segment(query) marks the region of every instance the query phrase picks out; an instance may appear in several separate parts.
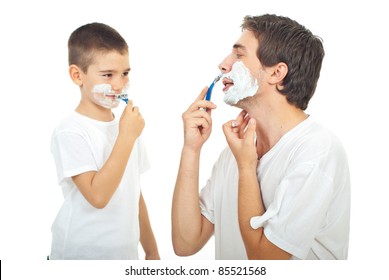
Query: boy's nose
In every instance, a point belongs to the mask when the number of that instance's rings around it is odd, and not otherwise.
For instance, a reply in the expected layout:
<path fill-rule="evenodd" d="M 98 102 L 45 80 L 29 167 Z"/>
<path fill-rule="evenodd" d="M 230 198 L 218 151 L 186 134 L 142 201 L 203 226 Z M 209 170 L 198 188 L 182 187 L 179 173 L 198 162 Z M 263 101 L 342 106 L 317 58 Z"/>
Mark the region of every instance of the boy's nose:
<path fill-rule="evenodd" d="M 128 83 L 128 79 L 120 79 L 120 80 L 112 82 L 111 87 L 112 85 L 112 90 L 116 92 L 121 92 Z"/>

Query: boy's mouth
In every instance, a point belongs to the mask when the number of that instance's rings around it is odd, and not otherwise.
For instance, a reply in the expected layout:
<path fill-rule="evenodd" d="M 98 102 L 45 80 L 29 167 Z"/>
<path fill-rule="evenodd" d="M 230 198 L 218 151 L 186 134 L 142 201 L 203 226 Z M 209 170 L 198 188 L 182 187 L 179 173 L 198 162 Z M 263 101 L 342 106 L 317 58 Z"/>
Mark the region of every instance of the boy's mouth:
<path fill-rule="evenodd" d="M 112 99 L 116 99 L 117 97 L 117 95 L 115 94 L 105 94 L 105 97 Z"/>

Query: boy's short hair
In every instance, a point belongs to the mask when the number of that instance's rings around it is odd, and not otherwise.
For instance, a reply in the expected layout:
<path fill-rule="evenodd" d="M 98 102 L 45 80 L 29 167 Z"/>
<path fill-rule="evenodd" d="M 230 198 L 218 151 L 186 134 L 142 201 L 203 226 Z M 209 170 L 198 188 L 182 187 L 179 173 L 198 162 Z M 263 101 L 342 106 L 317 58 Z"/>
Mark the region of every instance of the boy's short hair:
<path fill-rule="evenodd" d="M 128 45 L 122 36 L 113 28 L 103 23 L 90 23 L 77 28 L 70 36 L 68 42 L 68 57 L 69 65 L 76 64 L 86 74 L 89 66 L 94 63 L 94 57 L 97 51 L 98 52 L 116 51 L 122 54 L 128 53 Z"/>
<path fill-rule="evenodd" d="M 288 67 L 288 72 L 282 83 L 283 89 L 276 89 L 287 97 L 288 102 L 303 110 L 307 108 L 309 102 L 315 91 L 320 74 L 321 67 L 324 56 L 324 50 L 321 39 L 313 34 L 303 26 L 297 22 L 289 18 L 275 15 L 266 14 L 261 16 L 246 16 L 241 27 L 245 30 L 249 30 L 253 32 L 258 40 L 259 46 L 257 52 L 257 56 L 262 65 L 266 67 L 273 66 L 280 62 L 286 63 Z"/>

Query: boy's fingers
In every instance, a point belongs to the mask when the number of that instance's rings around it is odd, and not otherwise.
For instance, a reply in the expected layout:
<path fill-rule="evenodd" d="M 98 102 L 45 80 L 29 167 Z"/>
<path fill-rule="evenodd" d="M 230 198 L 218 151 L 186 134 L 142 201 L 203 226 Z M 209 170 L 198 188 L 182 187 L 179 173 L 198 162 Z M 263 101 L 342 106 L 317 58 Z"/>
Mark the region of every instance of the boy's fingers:
<path fill-rule="evenodd" d="M 127 107 L 132 108 L 133 106 L 133 101 L 132 100 L 128 100 L 127 105 Z"/>

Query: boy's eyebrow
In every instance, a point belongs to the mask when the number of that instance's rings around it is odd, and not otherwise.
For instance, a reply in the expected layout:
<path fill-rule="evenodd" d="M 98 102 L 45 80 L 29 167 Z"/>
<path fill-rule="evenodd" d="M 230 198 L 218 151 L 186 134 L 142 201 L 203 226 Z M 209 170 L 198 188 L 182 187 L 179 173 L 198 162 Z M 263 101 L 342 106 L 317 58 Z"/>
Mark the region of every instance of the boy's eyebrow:
<path fill-rule="evenodd" d="M 103 73 L 109 73 L 118 72 L 116 70 L 112 70 L 109 69 L 105 70 L 101 70 L 98 72 Z M 130 68 L 128 68 L 123 71 L 124 72 L 128 72 L 132 69 Z"/>

